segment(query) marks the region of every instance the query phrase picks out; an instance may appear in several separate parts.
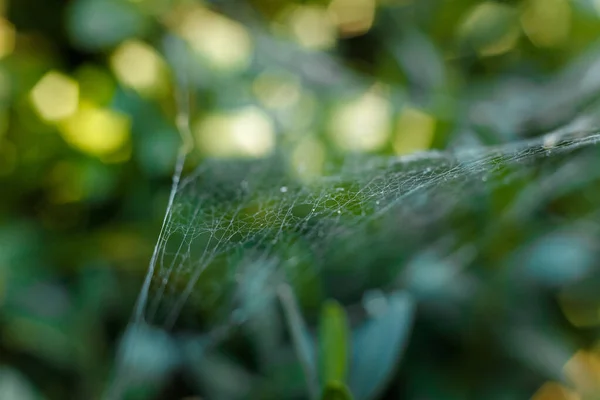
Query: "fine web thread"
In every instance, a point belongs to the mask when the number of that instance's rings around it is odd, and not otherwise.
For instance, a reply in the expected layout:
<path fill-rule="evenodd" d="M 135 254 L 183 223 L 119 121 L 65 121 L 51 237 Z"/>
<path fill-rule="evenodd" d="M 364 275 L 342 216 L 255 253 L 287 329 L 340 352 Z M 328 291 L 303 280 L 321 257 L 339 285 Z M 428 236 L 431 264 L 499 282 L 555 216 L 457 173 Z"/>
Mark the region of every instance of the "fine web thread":
<path fill-rule="evenodd" d="M 148 268 L 147 273 L 135 304 L 131 319 L 125 331 L 125 335 L 129 334 L 134 336 L 146 323 L 145 312 L 153 276 L 160 251 L 167 227 L 171 220 L 174 201 L 179 188 L 184 167 L 187 157 L 193 148 L 193 140 L 190 125 L 190 99 L 191 93 L 189 87 L 188 71 L 187 64 L 183 62 L 183 69 L 173 68 L 175 81 L 174 87 L 176 108 L 175 124 L 182 141 L 176 160 L 168 202 L 161 227 Z M 117 369 L 115 375 L 104 396 L 104 400 L 119 400 L 127 388 L 129 379 L 126 371 L 121 371 L 119 362 L 127 358 L 128 349 L 122 349 L 120 354 L 121 360 L 117 360 Z M 176 39 L 167 37 L 165 45 L 167 52 L 181 50 L 178 46 L 181 43 L 170 43 Z"/>
<path fill-rule="evenodd" d="M 307 254 L 317 254 L 335 244 L 360 243 L 361 225 L 385 216 L 403 204 L 404 208 L 419 207 L 419 194 L 436 193 L 433 189 L 455 182 L 458 188 L 464 186 L 471 177 L 479 177 L 480 182 L 486 182 L 488 173 L 492 175 L 504 167 L 515 166 L 532 159 L 552 155 L 596 143 L 599 136 L 591 131 L 572 134 L 550 134 L 540 138 L 497 146 L 446 152 L 428 152 L 407 157 L 395 158 L 375 157 L 366 162 L 361 162 L 339 175 L 320 178 L 314 186 L 295 185 L 269 161 L 237 165 L 241 168 L 228 169 L 235 163 L 220 163 L 202 166 L 193 173 L 182 179 L 170 208 L 153 263 L 160 264 L 149 273 L 149 279 L 158 284 L 146 317 L 148 322 L 168 328 L 172 327 L 204 271 L 216 258 L 241 252 L 249 257 L 236 263 L 243 270 L 245 262 L 275 262 L 283 268 L 290 261 L 277 253 L 294 244 L 287 241 L 289 232 L 303 231 L 303 236 L 313 247 L 306 248 Z M 445 197 L 442 211 L 462 198 L 459 192 L 450 192 L 456 196 Z M 167 318 L 162 321 L 155 320 L 157 309 L 166 305 Z M 301 216 L 295 215 L 298 207 L 308 205 L 307 215 Z M 161 303 L 166 296 L 176 298 L 171 304 Z M 168 240 L 177 248 L 172 253 L 167 250 Z M 175 284 L 173 280 L 179 280 L 183 287 Z M 304 255 L 294 254 L 293 259 Z M 410 214 L 401 217 L 411 219 Z M 192 255 L 198 249 L 200 254 Z"/>
<path fill-rule="evenodd" d="M 181 42 L 169 36 L 165 40 L 165 48 L 167 57 L 173 60 L 173 69 L 175 77 L 175 83 L 174 87 L 176 106 L 176 114 L 175 123 L 182 142 L 178 155 L 172 180 L 172 184 L 166 211 L 158 238 L 154 248 L 148 270 L 136 304 L 132 322 L 137 323 L 145 322 L 144 311 L 148 302 L 148 297 L 161 245 L 164 239 L 166 229 L 171 219 L 174 200 L 178 191 L 186 159 L 193 148 L 193 140 L 190 125 L 190 96 L 189 67 L 183 55 L 185 51 Z"/>

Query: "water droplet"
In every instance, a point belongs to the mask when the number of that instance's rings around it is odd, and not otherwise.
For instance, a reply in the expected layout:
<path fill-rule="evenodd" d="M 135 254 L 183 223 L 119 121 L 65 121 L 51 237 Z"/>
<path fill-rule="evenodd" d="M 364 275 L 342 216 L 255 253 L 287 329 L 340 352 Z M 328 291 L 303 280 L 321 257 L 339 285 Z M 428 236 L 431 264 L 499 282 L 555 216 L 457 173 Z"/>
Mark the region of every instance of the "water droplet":
<path fill-rule="evenodd" d="M 286 193 L 288 190 L 287 186 L 283 186 L 281 187 L 280 188 L 280 192 L 282 193 Z"/>
<path fill-rule="evenodd" d="M 341 214 L 341 211 L 339 210 L 337 210 L 337 214 Z"/>
<path fill-rule="evenodd" d="M 380 203 L 380 202 L 378 199 L 376 202 L 376 205 L 379 205 Z"/>
<path fill-rule="evenodd" d="M 340 188 L 336 188 L 336 191 L 340 192 L 344 192 L 342 191 L 346 190 L 342 187 L 338 187 Z"/>

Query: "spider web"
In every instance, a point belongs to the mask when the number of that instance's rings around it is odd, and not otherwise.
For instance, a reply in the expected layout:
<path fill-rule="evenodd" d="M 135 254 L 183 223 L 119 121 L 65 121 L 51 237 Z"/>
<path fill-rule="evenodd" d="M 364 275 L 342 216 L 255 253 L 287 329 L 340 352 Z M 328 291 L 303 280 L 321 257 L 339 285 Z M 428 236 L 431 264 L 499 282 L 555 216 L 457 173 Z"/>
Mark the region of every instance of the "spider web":
<path fill-rule="evenodd" d="M 135 321 L 171 329 L 186 315 L 188 319 L 180 322 L 191 329 L 208 329 L 212 326 L 239 324 L 247 320 L 261 308 L 261 302 L 281 281 L 290 283 L 319 281 L 313 285 L 324 295 L 352 302 L 354 293 L 361 293 L 370 288 L 388 288 L 404 284 L 400 278 L 404 264 L 432 244 L 449 237 L 457 238 L 466 234 L 447 222 L 459 214 L 472 213 L 494 188 L 536 177 L 538 182 L 546 180 L 558 189 L 581 178 L 578 172 L 590 158 L 577 157 L 583 161 L 574 164 L 566 155 L 587 148 L 594 149 L 600 135 L 588 132 L 550 134 L 541 138 L 496 147 L 444 152 L 428 152 L 406 157 L 349 156 L 341 166 L 330 166 L 325 175 L 307 184 L 293 178 L 283 153 L 265 159 L 249 161 L 207 160 L 188 176 L 175 175 L 172 196 L 134 317 Z M 546 186 L 529 187 L 503 214 L 504 219 L 528 214 L 545 195 Z M 207 328 L 189 324 L 200 317 L 210 322 Z M 488 226 L 485 231 L 493 232 L 495 228 Z M 177 170 L 182 169 L 183 157 Z"/>
<path fill-rule="evenodd" d="M 595 130 L 560 130 L 537 138 L 491 147 L 477 147 L 448 151 L 431 151 L 402 157 L 348 154 L 340 164 L 330 164 L 323 175 L 308 182 L 296 178 L 284 151 L 260 160 L 206 160 L 189 174 L 183 174 L 186 152 L 185 147 L 179 157 L 164 221 L 130 325 L 123 340 L 117 372 L 106 398 L 117 399 L 127 385 L 141 377 L 163 377 L 178 363 L 173 341 L 164 335 L 165 330 L 196 334 L 217 345 L 232 329 L 260 319 L 271 308 L 281 284 L 290 285 L 299 300 L 304 318 L 311 324 L 323 299 L 336 298 L 351 309 L 373 293 L 404 291 L 418 301 L 440 298 L 448 324 L 461 324 L 460 309 L 467 307 L 477 290 L 484 292 L 485 286 L 473 281 L 494 282 L 477 264 L 483 261 L 477 257 L 498 242 L 498 236 L 520 230 L 530 237 L 540 236 L 534 230 L 549 232 L 558 228 L 543 214 L 549 202 L 600 181 L 597 146 L 600 136 Z M 570 221 L 600 221 L 594 204 L 570 216 Z M 518 237 L 514 248 L 505 249 L 504 255 L 518 254 Z M 145 360 L 151 354 L 158 359 Z M 460 273 L 469 268 L 469 275 Z"/>
<path fill-rule="evenodd" d="M 168 357 L 150 361 L 138 356 L 152 353 L 143 340 L 148 325 L 164 330 L 204 333 L 219 339 L 222 333 L 251 321 L 270 306 L 281 283 L 291 285 L 308 321 L 322 300 L 332 297 L 351 307 L 372 289 L 383 291 L 406 290 L 419 301 L 448 292 L 456 300 L 473 295 L 469 280 L 486 273 L 475 270 L 478 254 L 498 242 L 496 236 L 512 232 L 506 226 L 550 231 L 557 226 L 543 226 L 536 214 L 552 199 L 571 193 L 600 178 L 598 144 L 597 119 L 586 116 L 570 120 L 568 126 L 541 137 L 490 147 L 460 145 L 458 150 L 432 151 L 404 157 L 348 154 L 341 163 L 327 165 L 322 176 L 308 182 L 297 179 L 285 150 L 260 160 L 206 160 L 189 174 L 183 170 L 191 144 L 186 115 L 181 115 L 177 122 L 185 140 L 173 177 L 173 184 L 163 224 L 120 354 L 121 364 L 106 398 L 118 398 L 136 368 L 145 367 L 169 370 Z M 545 104 L 553 97 L 538 91 L 523 113 L 536 119 L 558 118 L 568 102 Z M 520 128 L 521 121 L 496 110 L 491 102 L 487 113 L 474 106 L 477 116 L 499 116 L 479 123 L 505 133 L 505 141 Z M 165 46 L 168 59 L 184 59 L 175 41 Z M 599 221 L 597 206 L 576 215 L 575 219 Z M 566 79 L 549 93 L 569 93 L 573 79 Z M 458 269 L 474 269 L 461 283 L 451 279 Z M 178 65 L 186 65 L 186 61 L 172 62 L 176 78 L 186 81 L 187 71 L 178 71 Z M 340 86 L 360 87 L 355 76 L 343 76 Z M 179 99 L 181 114 L 189 114 L 189 106 L 184 99 Z M 176 353 L 168 340 L 158 339 L 167 352 Z M 528 93 L 510 93 L 511 98 L 520 98 Z M 596 82 L 585 89 L 596 93 Z M 187 81 L 178 83 L 183 88 L 191 86 Z M 511 255 L 516 246 L 504 252 Z M 312 60 L 309 64 L 328 64 Z M 270 40 L 264 47 L 274 47 Z"/>

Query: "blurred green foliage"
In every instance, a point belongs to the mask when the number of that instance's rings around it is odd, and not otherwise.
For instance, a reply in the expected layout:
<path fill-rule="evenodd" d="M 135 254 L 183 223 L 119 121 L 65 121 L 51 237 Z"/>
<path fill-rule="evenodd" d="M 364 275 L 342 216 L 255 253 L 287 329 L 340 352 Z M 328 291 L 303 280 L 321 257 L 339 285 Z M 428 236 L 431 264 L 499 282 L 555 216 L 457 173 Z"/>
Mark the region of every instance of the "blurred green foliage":
<path fill-rule="evenodd" d="M 164 218 L 181 138 L 175 122 L 189 96 L 193 151 L 186 160 L 184 177 L 206 158 L 257 160 L 281 151 L 284 162 L 272 169 L 291 172 L 302 186 L 356 157 L 359 173 L 324 191 L 333 197 L 319 211 L 343 204 L 357 217 L 369 200 L 362 189 L 394 168 L 362 155 L 394 156 L 433 149 L 458 149 L 521 142 L 555 129 L 588 133 L 598 128 L 600 2 L 592 0 L 533 0 L 519 1 L 429 0 L 200 1 L 190 0 L 0 0 L 0 399 L 96 399 L 105 395 L 120 339 L 130 319 Z M 347 309 L 352 327 L 348 342 L 331 332 L 342 330 L 344 309 L 325 307 L 323 325 L 327 378 L 346 383 L 355 398 L 502 399 L 593 399 L 600 383 L 600 354 L 593 348 L 599 334 L 598 243 L 598 149 L 580 149 L 523 165 L 498 155 L 500 173 L 466 178 L 462 190 L 443 189 L 420 202 L 356 232 L 356 248 L 341 240 L 320 260 L 298 259 L 308 265 L 331 260 L 324 290 L 301 265 L 293 285 L 300 304 L 310 311 L 295 327 L 312 326 L 325 297 L 337 297 L 349 310 L 366 295 L 388 307 L 357 325 Z M 206 323 L 222 311 L 203 297 L 181 319 L 196 329 L 179 341 L 152 329 L 122 340 L 143 356 L 130 367 L 137 397 L 176 399 L 199 392 L 208 398 L 305 398 L 307 383 L 296 353 L 319 347 L 309 332 L 293 346 L 269 349 L 281 329 L 274 324 L 279 308 L 266 301 L 252 305 L 267 320 L 253 328 L 264 341 L 252 342 L 243 331 L 218 349 L 205 344 Z M 413 327 L 413 301 L 393 287 L 390 295 L 368 291 L 398 281 L 409 288 L 418 305 Z M 226 281 L 228 270 L 213 267 L 199 283 L 199 290 L 210 295 L 214 277 Z M 299 241 L 276 249 L 283 260 L 308 252 L 309 243 Z M 211 200 L 223 216 L 238 193 L 216 192 Z M 279 205 L 270 191 L 294 194 L 297 187 L 278 185 L 266 190 L 260 204 Z M 426 158 L 414 179 L 426 179 L 425 169 L 446 170 Z M 445 215 L 432 224 L 420 224 L 419 215 Z M 567 360 L 567 383 L 556 376 Z M 330 398 L 344 398 L 345 389 L 337 388 Z M 248 273 L 259 280 L 263 265 Z M 259 299 L 260 286 L 245 297 Z M 220 168 L 211 167 L 218 185 Z M 255 361 L 271 352 L 272 360 Z M 345 381 L 338 368 L 348 368 Z M 184 374 L 177 367 L 193 365 Z"/>

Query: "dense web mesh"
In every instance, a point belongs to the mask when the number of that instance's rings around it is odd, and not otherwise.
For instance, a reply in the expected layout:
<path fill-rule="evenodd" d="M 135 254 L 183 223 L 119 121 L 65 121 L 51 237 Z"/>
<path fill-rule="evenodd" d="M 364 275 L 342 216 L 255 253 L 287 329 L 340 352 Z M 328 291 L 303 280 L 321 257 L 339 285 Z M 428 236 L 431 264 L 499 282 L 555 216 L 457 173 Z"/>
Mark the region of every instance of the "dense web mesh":
<path fill-rule="evenodd" d="M 477 148 L 452 152 L 429 152 L 405 157 L 349 156 L 341 166 L 331 167 L 326 175 L 307 183 L 292 178 L 284 156 L 273 156 L 263 160 L 243 161 L 209 160 L 174 185 L 173 196 L 139 303 L 136 319 L 171 329 L 182 317 L 181 324 L 190 328 L 190 321 L 207 320 L 215 326 L 244 322 L 260 309 L 261 302 L 280 282 L 288 282 L 303 289 L 349 301 L 358 300 L 351 297 L 370 288 L 417 287 L 421 282 L 405 268 L 407 262 L 435 246 L 449 255 L 467 242 L 474 252 L 499 231 L 499 226 L 516 221 L 525 229 L 529 218 L 534 218 L 536 208 L 561 192 L 570 191 L 583 181 L 597 178 L 595 169 L 598 135 L 591 132 L 550 134 L 538 139 L 489 148 Z M 492 192 L 511 186 L 514 192 L 504 204 L 491 204 Z M 502 207 L 502 217 L 487 225 L 485 214 L 495 207 Z M 449 223 L 459 215 L 467 217 L 461 225 Z M 573 161 L 567 156 L 577 151 L 585 152 Z"/>

